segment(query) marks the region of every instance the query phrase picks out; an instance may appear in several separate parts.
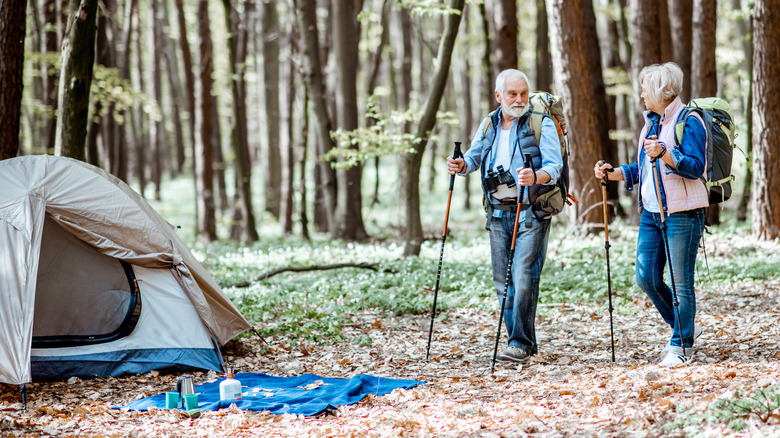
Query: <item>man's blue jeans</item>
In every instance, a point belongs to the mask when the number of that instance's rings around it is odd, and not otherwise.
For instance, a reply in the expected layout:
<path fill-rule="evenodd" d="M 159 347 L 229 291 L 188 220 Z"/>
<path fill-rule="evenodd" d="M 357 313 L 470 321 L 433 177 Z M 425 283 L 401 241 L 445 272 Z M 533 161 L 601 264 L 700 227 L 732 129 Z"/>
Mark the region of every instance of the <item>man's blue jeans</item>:
<path fill-rule="evenodd" d="M 696 306 L 694 285 L 695 263 L 699 244 L 704 226 L 704 208 L 674 213 L 666 218 L 667 235 L 673 279 L 679 304 L 679 321 L 673 303 L 673 292 L 664 280 L 664 271 L 667 261 L 661 227 L 660 214 L 642 211 L 638 236 L 636 262 L 636 278 L 638 286 L 646 293 L 665 321 L 673 330 L 671 341 L 671 346 L 681 346 L 681 328 L 686 348 L 692 348 L 694 339 L 693 335 Z"/>
<path fill-rule="evenodd" d="M 504 321 L 508 332 L 509 346 L 520 348 L 534 354 L 538 353 L 535 332 L 535 317 L 539 292 L 539 282 L 546 255 L 550 223 L 549 219 L 539 221 L 534 216 L 530 222 L 532 227 L 528 228 L 524 222 L 519 222 L 511 273 L 504 314 Z M 489 224 L 493 278 L 500 304 L 502 303 L 516 211 L 504 211 L 501 218 L 492 217 Z"/>

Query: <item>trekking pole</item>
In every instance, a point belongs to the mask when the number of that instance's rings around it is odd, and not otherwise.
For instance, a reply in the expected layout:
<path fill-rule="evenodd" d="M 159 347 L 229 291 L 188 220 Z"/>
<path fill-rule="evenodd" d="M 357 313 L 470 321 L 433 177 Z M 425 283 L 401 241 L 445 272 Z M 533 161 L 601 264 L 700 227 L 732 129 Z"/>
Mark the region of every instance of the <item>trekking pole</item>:
<path fill-rule="evenodd" d="M 610 245 L 609 241 L 608 220 L 607 187 L 607 176 L 606 172 L 601 182 L 601 188 L 603 203 L 603 211 L 605 235 L 605 246 L 608 288 L 608 295 L 609 305 L 608 309 L 610 318 L 610 330 L 611 344 L 612 362 L 615 362 L 615 353 L 613 319 L 613 310 L 611 288 L 611 276 L 609 252 Z M 605 164 L 605 160 L 600 160 L 599 163 L 601 165 Z M 611 171 L 614 169 L 607 169 L 607 171 Z"/>
<path fill-rule="evenodd" d="M 428 360 L 430 350 L 432 334 L 434 323 L 441 270 L 444 250 L 447 234 L 447 228 L 453 189 L 454 185 L 455 175 L 453 174 L 450 178 L 449 193 L 446 210 L 444 226 L 442 236 L 442 241 L 434 292 L 434 297 L 431 314 L 431 318 L 426 353 L 426 361 Z M 452 159 L 457 159 L 463 156 L 460 149 L 461 143 L 456 141 Z"/>
<path fill-rule="evenodd" d="M 686 355 L 686 348 L 685 348 L 681 325 L 682 325 L 680 314 L 678 297 L 676 291 L 676 285 L 674 279 L 672 264 L 667 233 L 667 228 L 665 220 L 665 214 L 666 208 L 663 204 L 660 190 L 662 183 L 659 181 L 660 177 L 658 170 L 657 157 L 655 158 L 651 158 L 653 169 L 653 176 L 660 212 L 661 223 L 660 228 L 661 229 L 665 252 L 670 273 L 670 280 L 672 284 L 673 300 L 673 305 L 676 311 L 683 353 L 684 358 Z M 655 139 L 658 137 L 654 135 L 649 137 L 649 139 Z"/>
<path fill-rule="evenodd" d="M 516 239 L 524 192 L 526 188 L 522 187 L 520 191 L 520 195 L 518 197 L 517 208 L 510 250 L 509 257 L 505 279 L 505 286 L 501 306 L 495 343 L 491 369 L 491 375 L 494 371 L 498 346 L 500 337 L 501 329 L 508 291 L 515 248 Z M 524 168 L 530 167 L 531 162 L 531 158 L 530 154 L 524 154 Z"/>

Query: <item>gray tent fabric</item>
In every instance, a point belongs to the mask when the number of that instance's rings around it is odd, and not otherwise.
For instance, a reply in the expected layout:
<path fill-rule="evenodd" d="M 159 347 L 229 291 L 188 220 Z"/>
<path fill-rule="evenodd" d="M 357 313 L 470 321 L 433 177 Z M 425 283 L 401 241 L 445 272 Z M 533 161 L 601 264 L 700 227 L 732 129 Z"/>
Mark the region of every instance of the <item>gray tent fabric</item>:
<path fill-rule="evenodd" d="M 57 281 L 53 276 L 38 280 L 39 267 L 45 272 L 52 266 L 39 266 L 43 238 L 52 249 L 48 239 L 59 239 L 63 242 L 77 242 L 106 258 L 119 260 L 135 267 L 167 271 L 174 277 L 204 325 L 220 345 L 251 328 L 240 312 L 229 300 L 176 234 L 173 226 L 169 224 L 139 195 L 123 182 L 98 168 L 74 159 L 44 155 L 19 157 L 0 161 L 0 381 L 15 384 L 30 381 L 30 353 L 35 315 L 36 289 L 38 282 Z M 100 263 L 97 256 L 86 261 L 88 250 L 82 255 L 61 255 L 62 259 L 71 265 Z"/>

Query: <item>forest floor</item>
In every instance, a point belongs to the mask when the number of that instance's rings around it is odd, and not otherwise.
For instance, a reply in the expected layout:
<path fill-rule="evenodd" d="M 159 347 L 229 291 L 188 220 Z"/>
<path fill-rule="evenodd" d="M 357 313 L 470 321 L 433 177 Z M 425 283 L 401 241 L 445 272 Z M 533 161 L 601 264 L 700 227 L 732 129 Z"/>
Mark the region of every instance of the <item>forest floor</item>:
<path fill-rule="evenodd" d="M 780 436 L 780 408 L 769 406 L 763 422 L 756 416 L 745 417 L 746 427 L 738 433 L 702 414 L 719 398 L 734 400 L 741 390 L 743 397 L 777 383 L 780 370 L 778 342 L 780 307 L 780 282 L 772 280 L 762 285 L 699 292 L 697 321 L 704 329 L 691 363 L 671 371 L 657 367 L 659 353 L 670 333 L 644 297 L 636 297 L 631 309 L 618 309 L 614 314 L 616 362 L 611 362 L 608 312 L 595 306 L 562 304 L 540 307 L 536 323 L 541 352 L 522 365 L 497 364 L 494 374 L 490 372 L 497 313 L 461 309 L 448 312 L 435 325 L 430 361 L 425 360 L 429 320 L 427 315 L 386 316 L 374 314 L 354 315 L 355 324 L 342 328 L 346 339 L 331 345 L 301 345 L 293 347 L 269 338 L 270 346 L 260 355 L 260 340 L 254 336 L 227 346 L 238 372 L 261 372 L 282 377 L 309 372 L 328 377 L 348 378 L 358 374 L 422 380 L 427 384 L 378 397 L 370 396 L 356 404 L 314 417 L 250 412 L 233 409 L 205 412 L 195 420 L 177 411 L 155 410 L 139 412 L 111 408 L 173 388 L 177 375 L 156 373 L 117 379 L 94 379 L 28 384 L 28 411 L 22 413 L 18 386 L 0 385 L 0 436 L 174 437 L 265 436 L 338 436 L 463 436 L 486 437 L 538 436 Z M 217 378 L 216 373 L 196 373 L 196 384 Z M 373 342 L 370 346 L 349 342 L 367 334 Z"/>

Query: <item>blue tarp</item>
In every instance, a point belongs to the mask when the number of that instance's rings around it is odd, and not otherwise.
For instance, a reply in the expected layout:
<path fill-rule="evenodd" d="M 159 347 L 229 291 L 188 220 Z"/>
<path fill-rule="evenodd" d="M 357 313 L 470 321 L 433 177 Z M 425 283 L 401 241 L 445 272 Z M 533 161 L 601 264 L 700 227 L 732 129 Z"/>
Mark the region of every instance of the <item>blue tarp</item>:
<path fill-rule="evenodd" d="M 234 401 L 219 401 L 219 384 L 224 380 L 194 386 L 198 394 L 198 408 L 202 410 L 216 410 L 229 407 L 234 402 L 241 410 L 268 411 L 274 414 L 297 414 L 309 416 L 318 414 L 341 405 L 349 405 L 359 401 L 369 394 L 380 396 L 387 394 L 397 388 L 409 389 L 425 383 L 421 381 L 384 378 L 367 375 L 358 375 L 350 379 L 330 378 L 309 374 L 293 377 L 278 377 L 260 373 L 239 373 L 234 378 L 240 381 L 243 389 L 242 400 Z M 163 393 L 132 402 L 122 408 L 144 411 L 153 406 L 165 409 L 165 394 Z"/>

